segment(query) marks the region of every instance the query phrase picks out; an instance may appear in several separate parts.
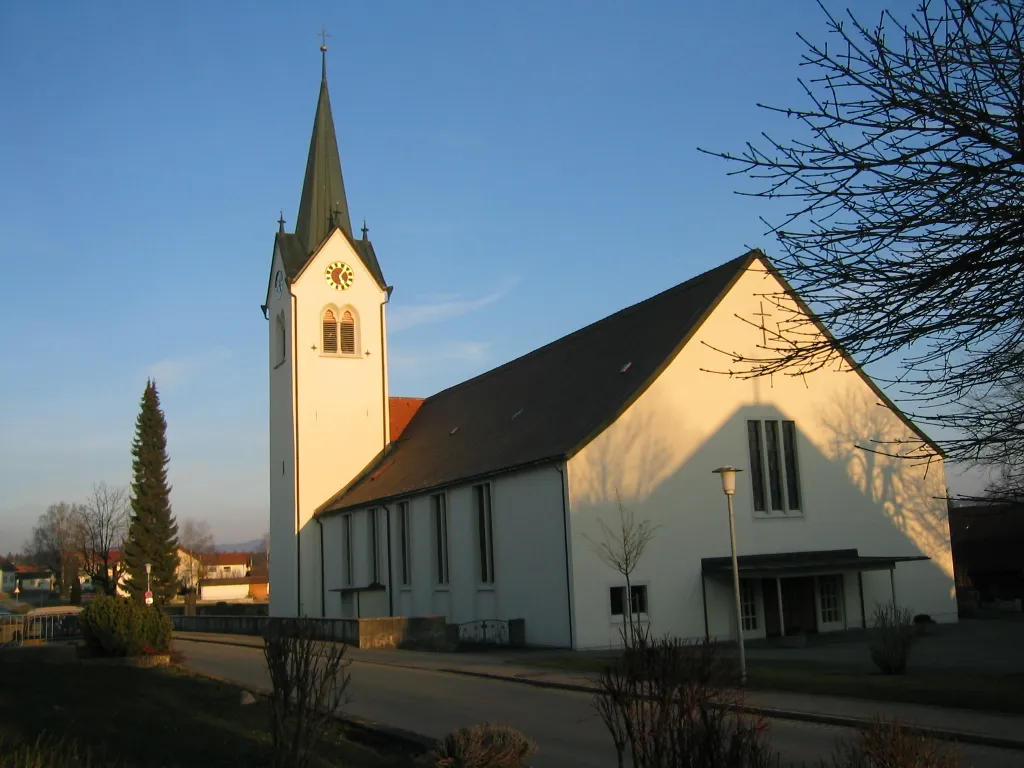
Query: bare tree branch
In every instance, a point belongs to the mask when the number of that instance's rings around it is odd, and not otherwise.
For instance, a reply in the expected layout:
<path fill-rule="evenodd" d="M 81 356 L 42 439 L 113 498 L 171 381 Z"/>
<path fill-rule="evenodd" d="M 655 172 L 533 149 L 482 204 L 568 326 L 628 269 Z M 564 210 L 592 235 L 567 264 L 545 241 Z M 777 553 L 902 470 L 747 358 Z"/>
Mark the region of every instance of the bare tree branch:
<path fill-rule="evenodd" d="M 800 37 L 806 48 L 802 64 L 814 74 L 800 81 L 809 102 L 803 108 L 761 107 L 796 121 L 795 138 L 784 142 L 766 134 L 739 153 L 713 152 L 757 184 L 753 196 L 794 201 L 794 207 L 781 221 L 767 225 L 784 251 L 774 263 L 835 337 L 823 336 L 787 295 L 773 296 L 777 308 L 788 314 L 756 356 L 722 349 L 732 360 L 728 373 L 736 376 L 799 375 L 840 363 L 858 367 L 891 358 L 899 362 L 899 372 L 884 381 L 916 422 L 950 429 L 954 437 L 943 442 L 949 458 L 1000 465 L 1019 458 L 1024 429 L 1024 404 L 1016 400 L 1010 409 L 991 394 L 1004 387 L 1019 387 L 1024 379 L 1024 101 L 1024 4 L 1019 0 L 926 0 L 906 22 L 887 11 L 872 25 L 823 10 L 830 39 L 822 44 Z"/>
<path fill-rule="evenodd" d="M 625 620 L 628 631 L 623 639 L 628 645 L 636 639 L 636 630 L 634 626 L 632 603 L 632 575 L 654 535 L 658 527 L 653 525 L 647 520 L 637 522 L 633 511 L 624 505 L 616 488 L 615 492 L 620 522 L 616 531 L 601 519 L 597 520 L 603 537 L 599 540 L 594 540 L 584 534 L 598 558 L 607 565 L 617 571 L 624 577 L 625 585 L 624 611 L 626 615 Z"/>
<path fill-rule="evenodd" d="M 215 544 L 209 524 L 205 521 L 190 519 L 186 519 L 179 531 L 179 545 L 187 555 L 187 559 L 181 564 L 183 586 L 189 589 L 198 589 L 200 579 L 204 577 L 206 568 L 210 561 L 209 557 L 215 550 Z"/>
<path fill-rule="evenodd" d="M 78 538 L 78 547 L 81 557 L 81 569 L 91 577 L 94 584 L 103 589 L 106 594 L 114 595 L 124 566 L 123 549 L 129 518 L 129 502 L 127 489 L 107 486 L 104 481 L 93 486 L 93 492 L 85 504 L 77 508 Z"/>

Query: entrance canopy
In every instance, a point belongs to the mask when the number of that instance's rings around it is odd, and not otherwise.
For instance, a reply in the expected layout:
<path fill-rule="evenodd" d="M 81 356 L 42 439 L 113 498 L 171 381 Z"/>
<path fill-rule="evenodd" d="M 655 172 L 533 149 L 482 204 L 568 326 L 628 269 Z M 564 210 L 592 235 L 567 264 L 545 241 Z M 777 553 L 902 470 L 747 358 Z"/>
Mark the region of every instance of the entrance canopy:
<path fill-rule="evenodd" d="M 861 556 L 857 549 L 810 551 L 737 556 L 740 578 L 774 578 L 832 573 L 839 571 L 856 571 L 891 570 L 895 568 L 896 563 L 929 560 L 928 556 Z M 731 557 L 713 557 L 701 559 L 702 576 L 727 576 L 732 574 Z"/>

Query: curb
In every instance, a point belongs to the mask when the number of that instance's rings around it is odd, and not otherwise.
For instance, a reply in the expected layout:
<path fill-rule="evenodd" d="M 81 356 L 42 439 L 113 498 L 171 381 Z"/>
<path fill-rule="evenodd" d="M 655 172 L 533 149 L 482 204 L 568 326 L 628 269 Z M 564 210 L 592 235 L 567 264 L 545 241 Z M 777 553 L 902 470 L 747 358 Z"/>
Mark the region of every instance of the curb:
<path fill-rule="evenodd" d="M 579 683 L 570 683 L 454 668 L 429 668 L 376 660 L 353 660 L 353 662 L 423 671 L 443 673 L 573 692 L 593 694 L 598 691 L 596 686 Z M 735 708 L 745 714 L 760 715 L 766 718 L 788 720 L 855 729 L 867 729 L 875 723 L 872 719 L 767 707 L 756 707 L 749 705 L 741 705 Z M 1024 740 L 904 723 L 922 734 L 941 740 L 1024 752 Z M 207 639 L 192 639 L 180 638 L 190 642 L 198 642 L 254 648 L 259 647 L 244 643 Z M 421 735 L 403 731 L 419 739 L 425 739 L 432 744 L 437 742 Z M 391 729 L 388 725 L 374 724 L 378 728 Z M 235 681 L 223 680 L 237 685 Z"/>
<path fill-rule="evenodd" d="M 335 714 L 334 718 L 347 727 L 370 736 L 371 740 L 386 740 L 398 745 L 403 749 L 423 754 L 437 746 L 438 740 L 418 733 L 387 725 L 365 718 L 353 715 Z M 270 696 L 271 691 L 261 686 L 251 686 L 233 679 L 210 673 L 200 672 L 186 668 L 189 673 L 204 678 L 230 685 L 265 698 Z M 219 643 L 226 645 L 244 645 L 236 643 Z M 206 641 L 217 645 L 215 641 Z"/>

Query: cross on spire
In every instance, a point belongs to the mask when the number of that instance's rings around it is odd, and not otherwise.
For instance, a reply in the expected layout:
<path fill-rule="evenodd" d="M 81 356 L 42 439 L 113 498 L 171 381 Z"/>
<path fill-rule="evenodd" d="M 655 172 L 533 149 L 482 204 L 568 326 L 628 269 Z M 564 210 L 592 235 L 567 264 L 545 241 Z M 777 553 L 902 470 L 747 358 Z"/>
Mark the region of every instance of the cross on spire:
<path fill-rule="evenodd" d="M 279 226 L 279 232 L 284 233 L 285 231 L 284 224 L 285 226 L 286 221 L 283 216 L 283 211 L 281 209 L 278 222 Z"/>
<path fill-rule="evenodd" d="M 322 56 L 322 79 L 326 82 L 326 50 L 327 52 L 326 38 L 331 36 L 322 24 L 321 32 L 317 34 L 321 39 L 321 44 L 320 49 Z"/>
<path fill-rule="evenodd" d="M 368 229 L 367 223 L 365 217 L 363 218 L 362 235 L 362 239 L 365 240 L 367 239 Z"/>

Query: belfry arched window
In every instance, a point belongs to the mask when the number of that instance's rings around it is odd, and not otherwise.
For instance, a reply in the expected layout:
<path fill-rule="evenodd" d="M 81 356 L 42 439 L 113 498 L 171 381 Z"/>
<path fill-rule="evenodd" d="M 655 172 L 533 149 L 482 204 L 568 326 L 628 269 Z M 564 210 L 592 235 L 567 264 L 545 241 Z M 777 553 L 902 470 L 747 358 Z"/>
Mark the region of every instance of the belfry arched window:
<path fill-rule="evenodd" d="M 355 319 L 351 311 L 347 310 L 342 314 L 340 325 L 341 349 L 341 354 L 352 355 L 356 354 L 356 326 Z"/>
<path fill-rule="evenodd" d="M 323 354 L 337 354 L 338 350 L 338 325 L 335 313 L 332 309 L 326 309 L 323 314 L 322 323 L 322 350 Z"/>

